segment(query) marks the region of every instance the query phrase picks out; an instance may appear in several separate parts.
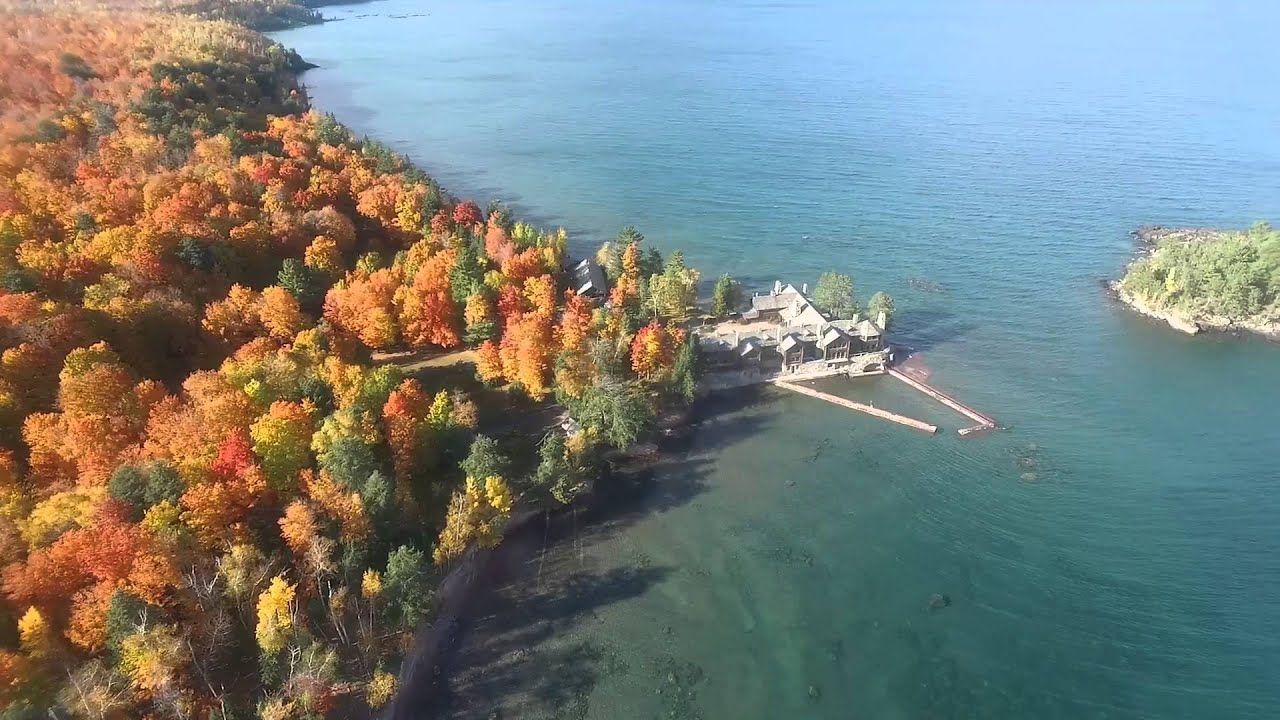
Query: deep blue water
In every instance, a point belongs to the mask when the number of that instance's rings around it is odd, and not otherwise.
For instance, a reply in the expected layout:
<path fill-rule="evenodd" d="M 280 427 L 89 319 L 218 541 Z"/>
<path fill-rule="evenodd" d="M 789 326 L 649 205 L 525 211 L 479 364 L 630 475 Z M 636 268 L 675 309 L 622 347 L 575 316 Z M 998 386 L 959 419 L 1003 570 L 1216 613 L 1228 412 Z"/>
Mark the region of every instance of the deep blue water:
<path fill-rule="evenodd" d="M 546 554 L 533 592 L 580 592 L 571 611 L 529 619 L 549 632 L 524 635 L 509 627 L 478 630 L 468 652 L 512 642 L 485 685 L 475 667 L 459 681 L 453 715 L 518 717 L 1127 718 L 1275 718 L 1280 710 L 1280 346 L 1251 339 L 1186 337 L 1131 315 L 1108 300 L 1098 280 L 1117 276 L 1134 251 L 1128 232 L 1145 223 L 1238 226 L 1280 217 L 1280 108 L 1274 40 L 1280 6 L 1264 2 L 708 2 L 572 0 L 546 3 L 385 1 L 326 10 L 340 21 L 277 35 L 321 67 L 304 76 L 316 106 L 408 153 L 457 195 L 503 199 L 537 222 L 566 225 L 579 251 L 634 223 L 662 250 L 679 248 L 710 277 L 726 271 L 762 288 L 776 277 L 810 283 L 825 268 L 852 273 L 863 297 L 881 288 L 898 298 L 897 339 L 917 346 L 936 383 L 1010 426 L 986 438 L 958 440 L 960 420 L 879 379 L 833 389 L 936 419 L 947 431 L 932 439 L 805 398 L 768 394 L 749 403 L 727 400 L 631 519 Z M 911 289 L 909 277 L 940 283 L 941 294 Z M 948 593 L 952 606 L 930 613 L 930 594 Z"/>

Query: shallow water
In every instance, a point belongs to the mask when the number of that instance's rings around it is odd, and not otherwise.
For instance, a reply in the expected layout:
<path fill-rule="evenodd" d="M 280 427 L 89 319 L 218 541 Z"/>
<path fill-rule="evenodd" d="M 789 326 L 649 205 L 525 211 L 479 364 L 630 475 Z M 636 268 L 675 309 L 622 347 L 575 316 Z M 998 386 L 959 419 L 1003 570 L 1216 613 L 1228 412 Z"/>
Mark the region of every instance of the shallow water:
<path fill-rule="evenodd" d="M 918 347 L 935 383 L 1010 427 L 993 435 L 961 441 L 953 432 L 966 422 L 884 378 L 827 386 L 943 426 L 935 438 L 781 391 L 717 399 L 693 444 L 615 521 L 553 546 L 495 604 L 526 609 L 518 628 L 479 622 L 461 656 L 478 659 L 508 638 L 503 662 L 463 672 L 447 715 L 520 717 L 1271 718 L 1280 713 L 1280 346 L 1249 339 L 1185 337 L 1128 314 L 1105 297 L 1098 280 L 1118 274 L 1134 250 L 1127 232 L 1144 223 L 1238 226 L 1280 216 L 1280 112 L 1271 37 L 1280 9 L 1267 3 L 964 2 L 853 3 L 597 2 L 384 2 L 327 9 L 342 21 L 277 35 L 321 67 L 304 77 L 317 106 L 407 152 L 458 195 L 506 199 L 527 217 L 567 226 L 578 248 L 590 247 L 632 222 L 662 249 L 679 248 L 709 276 L 728 271 L 763 289 L 777 276 L 803 283 L 828 267 L 852 273 L 863 296 L 882 288 L 898 298 L 897 339 Z M 916 276 L 943 285 L 941 294 L 911 289 Z M 947 594 L 950 606 L 930 610 L 932 595 Z M 564 591 L 581 602 L 547 602 Z"/>

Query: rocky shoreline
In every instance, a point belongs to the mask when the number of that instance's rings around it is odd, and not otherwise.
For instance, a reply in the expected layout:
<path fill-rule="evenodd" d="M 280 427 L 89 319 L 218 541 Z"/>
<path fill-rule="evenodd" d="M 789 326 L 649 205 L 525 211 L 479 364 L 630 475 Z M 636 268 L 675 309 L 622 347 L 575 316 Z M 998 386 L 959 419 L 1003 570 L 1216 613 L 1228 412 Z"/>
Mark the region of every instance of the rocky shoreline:
<path fill-rule="evenodd" d="M 1184 333 L 1194 335 L 1202 332 L 1205 328 L 1197 321 L 1174 312 L 1155 308 L 1144 300 L 1125 291 L 1122 287 L 1120 281 L 1109 281 L 1104 284 L 1116 300 L 1127 306 L 1133 311 L 1143 316 L 1164 322 L 1172 328 Z"/>
<path fill-rule="evenodd" d="M 1155 225 L 1139 227 L 1132 234 L 1141 245 L 1149 250 L 1153 250 L 1158 246 L 1166 242 L 1212 242 L 1233 231 L 1210 228 L 1198 228 L 1190 227 L 1174 228 Z"/>
<path fill-rule="evenodd" d="M 1115 299 L 1140 315 L 1163 322 L 1175 330 L 1191 335 L 1206 333 L 1221 333 L 1232 334 L 1249 333 L 1259 335 L 1269 340 L 1280 341 L 1280 324 L 1204 314 L 1195 315 L 1169 308 L 1159 307 L 1144 298 L 1125 291 L 1122 279 L 1106 281 L 1104 285 Z M 1139 246 L 1141 255 L 1126 266 L 1126 275 L 1132 265 L 1153 252 L 1161 245 L 1172 242 L 1213 242 L 1234 231 L 1210 228 L 1173 228 L 1155 225 L 1138 228 L 1132 234 Z"/>

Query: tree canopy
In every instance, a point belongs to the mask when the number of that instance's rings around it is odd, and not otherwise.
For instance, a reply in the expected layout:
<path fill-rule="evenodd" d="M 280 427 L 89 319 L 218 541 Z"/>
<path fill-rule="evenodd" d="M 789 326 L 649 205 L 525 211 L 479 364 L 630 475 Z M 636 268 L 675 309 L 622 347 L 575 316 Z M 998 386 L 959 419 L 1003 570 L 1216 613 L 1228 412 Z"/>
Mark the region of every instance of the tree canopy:
<path fill-rule="evenodd" d="M 725 274 L 718 279 L 713 289 L 712 302 L 712 314 L 721 317 L 735 311 L 742 302 L 742 295 L 741 286 L 730 275 Z"/>
<path fill-rule="evenodd" d="M 1132 263 L 1121 282 L 1123 290 L 1159 308 L 1174 311 L 1192 318 L 1223 318 L 1229 321 L 1280 322 L 1280 232 L 1265 223 L 1258 223 L 1247 231 L 1213 233 L 1209 239 L 1200 238 L 1188 239 L 1175 232 L 1163 238 L 1149 255 Z"/>
<path fill-rule="evenodd" d="M 836 319 L 847 319 L 852 318 L 860 312 L 860 306 L 856 298 L 853 280 L 850 276 L 833 272 L 825 272 L 819 277 L 813 293 L 813 300 L 816 305 L 830 316 Z"/>
<path fill-rule="evenodd" d="M 401 156 L 310 109 L 296 79 L 300 58 L 242 25 L 291 17 L 302 5 L 283 0 L 109 0 L 105 4 L 66 0 L 0 12 L 0 366 L 0 627 L 11 640 L 0 651 L 0 705 L 40 717 L 269 717 L 275 720 L 352 716 L 384 705 L 395 691 L 394 671 L 435 599 L 430 588 L 468 548 L 498 543 L 518 502 L 573 502 L 594 479 L 602 450 L 643 440 L 660 408 L 691 396 L 696 370 L 683 330 L 667 321 L 692 305 L 699 275 L 675 252 L 666 261 L 632 228 L 605 252 L 616 282 L 608 305 L 573 294 L 564 275 L 567 234 L 518 221 L 502 206 L 455 199 Z M 440 352 L 473 348 L 477 373 L 494 390 L 447 373 L 414 375 L 380 352 Z M 532 406 L 534 418 L 554 396 L 578 422 L 574 431 L 513 432 L 507 425 Z"/>

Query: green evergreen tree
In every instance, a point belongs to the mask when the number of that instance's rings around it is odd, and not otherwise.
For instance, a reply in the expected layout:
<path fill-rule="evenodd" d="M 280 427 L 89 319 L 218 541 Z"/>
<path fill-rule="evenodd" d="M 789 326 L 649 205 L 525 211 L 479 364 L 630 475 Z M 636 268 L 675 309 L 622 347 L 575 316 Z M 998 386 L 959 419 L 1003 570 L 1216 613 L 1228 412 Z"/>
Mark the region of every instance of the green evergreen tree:
<path fill-rule="evenodd" d="M 496 440 L 484 435 L 478 435 L 472 442 L 467 457 L 459 464 L 466 476 L 480 480 L 493 476 L 506 477 L 509 465 L 509 459 L 501 450 Z"/>
<path fill-rule="evenodd" d="M 572 416 L 585 427 L 596 429 L 608 443 L 619 449 L 632 445 L 649 432 L 655 420 L 655 408 L 646 390 L 637 382 L 627 382 L 605 381 L 588 388 L 579 400 L 569 408 Z"/>
<path fill-rule="evenodd" d="M 323 300 L 324 289 L 323 285 L 310 268 L 296 258 L 288 258 L 283 262 L 277 277 L 278 284 L 289 292 L 296 298 L 303 309 L 314 312 L 318 310 Z"/>
<path fill-rule="evenodd" d="M 381 463 L 373 447 L 356 437 L 338 437 L 331 445 L 327 451 L 318 457 L 321 468 L 327 471 L 334 480 L 349 489 L 358 489 L 363 487 L 370 476 L 381 468 Z"/>
<path fill-rule="evenodd" d="M 695 399 L 699 380 L 701 376 L 701 357 L 700 350 L 695 337 L 690 335 L 677 351 L 672 374 L 671 387 L 673 391 L 687 402 L 691 402 Z"/>
<path fill-rule="evenodd" d="M 569 473 L 569 466 L 566 458 L 564 437 L 560 433 L 553 431 L 543 439 L 538 448 L 539 462 L 532 478 L 532 485 L 548 491 Z"/>
<path fill-rule="evenodd" d="M 486 267 L 484 259 L 476 242 L 472 240 L 467 240 L 459 243 L 457 259 L 450 271 L 450 292 L 455 305 L 460 308 L 464 307 L 468 297 L 483 288 L 484 278 Z"/>
<path fill-rule="evenodd" d="M 730 275 L 724 274 L 718 279 L 713 291 L 712 306 L 712 314 L 718 317 L 723 317 L 737 310 L 742 301 L 741 287 Z"/>
<path fill-rule="evenodd" d="M 149 608 L 145 602 L 132 594 L 123 590 L 116 590 L 111 597 L 104 621 L 107 638 L 107 651 L 114 656 L 119 650 L 124 639 L 147 627 L 149 619 Z"/>
<path fill-rule="evenodd" d="M 430 594 L 427 588 L 427 563 L 423 552 L 407 546 L 402 546 L 389 554 L 383 580 L 384 607 L 391 620 L 402 629 L 411 629 L 425 613 L 430 601 Z"/>

